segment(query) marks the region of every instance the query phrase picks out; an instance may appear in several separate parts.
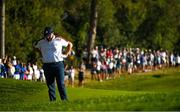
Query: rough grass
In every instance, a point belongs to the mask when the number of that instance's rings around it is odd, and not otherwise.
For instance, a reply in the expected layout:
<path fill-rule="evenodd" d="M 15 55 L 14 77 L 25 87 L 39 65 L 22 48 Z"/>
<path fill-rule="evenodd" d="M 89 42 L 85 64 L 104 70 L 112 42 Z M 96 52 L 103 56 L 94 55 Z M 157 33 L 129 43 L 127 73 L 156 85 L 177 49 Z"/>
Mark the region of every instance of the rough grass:
<path fill-rule="evenodd" d="M 46 84 L 37 82 L 24 81 L 20 81 L 11 79 L 0 79 L 0 111 L 56 111 L 60 110 L 65 111 L 69 110 L 69 111 L 73 110 L 84 111 L 82 110 L 89 111 L 102 111 L 107 110 L 105 111 L 128 110 L 152 110 L 165 111 L 169 110 L 174 111 L 180 110 L 180 76 L 180 68 L 168 69 L 148 73 L 144 73 L 129 75 L 122 75 L 117 79 L 113 80 L 103 81 L 103 83 L 87 80 L 84 88 L 80 88 L 76 87 L 74 88 L 68 87 L 67 91 L 69 98 L 69 102 L 61 102 L 58 93 L 57 96 L 58 100 L 55 102 L 49 102 Z"/>

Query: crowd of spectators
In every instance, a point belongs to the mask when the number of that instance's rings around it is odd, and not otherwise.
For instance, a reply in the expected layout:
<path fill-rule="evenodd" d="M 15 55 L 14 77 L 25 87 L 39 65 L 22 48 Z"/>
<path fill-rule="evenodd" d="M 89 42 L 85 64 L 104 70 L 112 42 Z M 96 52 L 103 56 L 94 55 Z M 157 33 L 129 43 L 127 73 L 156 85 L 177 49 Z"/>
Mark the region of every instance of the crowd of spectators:
<path fill-rule="evenodd" d="M 180 57 L 178 53 L 170 52 L 166 50 L 153 50 L 149 49 L 131 48 L 124 48 L 120 49 L 116 48 L 114 49 L 99 47 L 97 46 L 92 50 L 91 55 L 91 79 L 96 79 L 94 80 L 102 81 L 106 79 L 113 79 L 118 75 L 122 73 L 126 73 L 131 74 L 137 72 L 145 72 L 152 71 L 166 67 L 171 67 L 180 66 Z M 87 49 L 86 48 L 83 52 L 83 61 L 84 59 L 85 63 L 88 57 Z"/>
<path fill-rule="evenodd" d="M 11 78 L 19 80 L 29 80 L 40 81 L 45 82 L 44 72 L 42 68 L 40 67 L 35 63 L 25 63 L 21 61 L 16 59 L 16 56 L 10 57 L 6 56 L 4 59 L 0 59 L 0 78 Z"/>
<path fill-rule="evenodd" d="M 125 48 L 119 49 L 117 48 L 113 49 L 109 48 L 99 47 L 96 46 L 91 52 L 91 64 L 89 69 L 91 74 L 91 79 L 100 81 L 100 82 L 104 80 L 113 79 L 119 76 L 123 73 L 134 74 L 132 73 L 141 72 L 146 72 L 153 71 L 167 67 L 175 67 L 180 66 L 180 56 L 178 53 L 170 52 L 166 50 L 153 50 L 149 49 L 131 48 Z M 45 82 L 44 70 L 35 63 L 23 63 L 16 59 L 16 56 L 10 57 L 5 56 L 5 59 L 0 59 L 0 78 L 13 78 L 19 80 L 31 80 Z M 88 57 L 88 53 L 86 48 L 82 53 L 82 57 L 83 61 L 81 61 L 80 65 L 76 68 L 72 65 L 66 65 L 65 68 L 65 84 L 70 85 L 73 87 L 75 82 L 75 76 L 76 70 L 78 72 L 77 77 L 79 86 L 83 86 L 85 75 L 85 71 L 87 63 Z"/>

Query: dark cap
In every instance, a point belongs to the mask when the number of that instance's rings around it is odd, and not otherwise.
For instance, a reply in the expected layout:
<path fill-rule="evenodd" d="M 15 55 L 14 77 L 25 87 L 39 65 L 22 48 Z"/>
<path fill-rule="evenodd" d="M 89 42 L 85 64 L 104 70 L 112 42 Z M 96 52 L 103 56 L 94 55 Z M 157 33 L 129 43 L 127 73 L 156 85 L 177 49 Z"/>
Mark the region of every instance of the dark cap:
<path fill-rule="evenodd" d="M 49 27 L 45 27 L 44 32 L 44 37 L 46 37 L 50 35 L 52 32 L 53 34 L 53 28 Z"/>

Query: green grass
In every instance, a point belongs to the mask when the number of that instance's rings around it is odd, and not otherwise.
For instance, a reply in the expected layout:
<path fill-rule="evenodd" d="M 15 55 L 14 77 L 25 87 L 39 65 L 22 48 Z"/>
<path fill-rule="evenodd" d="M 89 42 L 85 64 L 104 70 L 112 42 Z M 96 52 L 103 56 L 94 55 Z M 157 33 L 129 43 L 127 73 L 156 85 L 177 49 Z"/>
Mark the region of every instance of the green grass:
<path fill-rule="evenodd" d="M 34 111 L 32 110 L 39 111 L 53 111 L 64 110 L 62 111 L 70 110 L 68 111 L 74 110 L 74 111 L 78 110 L 83 111 L 83 110 L 90 111 L 101 111 L 105 110 L 110 111 L 115 110 L 113 111 L 120 110 L 162 110 L 160 111 L 167 110 L 180 110 L 180 68 L 169 69 L 147 73 L 142 73 L 130 75 L 123 75 L 119 78 L 114 80 L 110 80 L 101 82 L 91 81 L 87 81 L 84 88 L 80 88 L 74 87 L 76 88 L 67 87 L 67 93 L 69 98 L 69 102 L 61 102 L 61 101 L 57 92 L 57 98 L 58 98 L 56 102 L 49 102 L 46 84 L 44 83 L 25 81 L 21 81 L 10 79 L 0 79 L 0 111 Z"/>

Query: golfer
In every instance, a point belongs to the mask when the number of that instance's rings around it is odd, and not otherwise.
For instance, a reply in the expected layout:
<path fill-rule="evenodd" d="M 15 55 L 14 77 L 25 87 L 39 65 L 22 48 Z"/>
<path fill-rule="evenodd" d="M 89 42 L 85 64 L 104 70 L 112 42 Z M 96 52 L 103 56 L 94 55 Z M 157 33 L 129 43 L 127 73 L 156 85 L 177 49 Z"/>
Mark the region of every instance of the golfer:
<path fill-rule="evenodd" d="M 63 101 L 67 101 L 68 100 L 65 87 L 64 80 L 64 67 L 63 58 L 67 57 L 70 53 L 73 45 L 72 44 L 71 42 L 67 41 L 60 36 L 56 36 L 54 33 L 52 28 L 50 27 L 46 27 L 44 30 L 44 38 L 40 40 L 34 44 L 34 47 L 40 51 L 42 57 L 44 74 L 45 74 L 46 81 L 48 88 L 48 90 L 50 101 L 55 101 L 56 99 L 56 95 L 55 91 L 56 89 L 55 84 L 55 80 L 56 78 L 57 85 L 61 100 Z M 62 48 L 66 46 L 66 50 L 64 54 L 62 52 Z"/>

